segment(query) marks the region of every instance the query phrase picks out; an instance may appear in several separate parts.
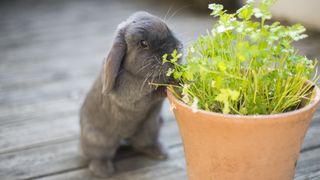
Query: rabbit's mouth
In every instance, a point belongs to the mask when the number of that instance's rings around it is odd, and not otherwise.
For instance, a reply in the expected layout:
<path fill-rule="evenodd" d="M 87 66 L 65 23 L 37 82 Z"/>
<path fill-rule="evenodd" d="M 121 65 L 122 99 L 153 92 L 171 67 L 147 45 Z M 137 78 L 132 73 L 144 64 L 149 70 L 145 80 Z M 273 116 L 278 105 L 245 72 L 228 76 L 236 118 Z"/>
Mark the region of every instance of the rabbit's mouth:
<path fill-rule="evenodd" d="M 154 71 L 152 77 L 150 78 L 152 83 L 165 84 L 171 84 L 174 80 L 173 75 L 169 75 L 168 72 L 169 70 L 174 68 L 174 65 L 168 62 L 165 62 L 167 63 L 157 65 L 155 69 L 154 67 Z"/>
<path fill-rule="evenodd" d="M 172 63 L 168 62 L 163 63 L 162 60 L 161 56 L 152 56 L 143 61 L 145 62 L 141 69 L 145 70 L 143 73 L 141 70 L 140 74 L 144 77 L 147 82 L 155 84 L 170 84 L 175 83 L 175 78 L 174 80 L 173 75 L 168 73 L 168 72 L 170 69 L 174 69 L 174 65 Z M 170 54 L 168 52 L 168 59 L 170 59 L 172 58 Z M 179 46 L 178 51 L 179 52 L 181 52 L 181 47 L 183 46 Z M 182 59 L 183 58 L 179 58 L 177 62 L 180 63 Z"/>
<path fill-rule="evenodd" d="M 152 71 L 152 75 L 149 79 L 150 82 L 153 83 L 159 84 L 168 83 L 170 78 L 170 77 L 167 76 L 167 71 L 169 70 L 169 66 L 165 64 L 163 64 L 155 66 Z"/>

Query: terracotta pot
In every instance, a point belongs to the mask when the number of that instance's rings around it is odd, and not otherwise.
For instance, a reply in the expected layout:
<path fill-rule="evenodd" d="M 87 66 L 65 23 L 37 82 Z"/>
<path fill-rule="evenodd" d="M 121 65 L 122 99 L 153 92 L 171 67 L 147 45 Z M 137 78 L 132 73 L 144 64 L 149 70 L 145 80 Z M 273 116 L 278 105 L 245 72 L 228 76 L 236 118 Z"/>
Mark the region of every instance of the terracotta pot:
<path fill-rule="evenodd" d="M 174 97 L 168 89 L 168 98 L 177 120 L 182 138 L 183 142 L 189 180 L 286 180 L 290 180 L 294 178 L 295 170 L 299 153 L 306 131 L 315 112 L 320 99 L 320 91 L 318 87 L 315 87 L 315 95 L 310 104 L 298 110 L 286 113 L 271 115 L 251 115 L 247 116 L 233 115 L 227 115 L 199 110 L 195 112 L 187 105 Z"/>

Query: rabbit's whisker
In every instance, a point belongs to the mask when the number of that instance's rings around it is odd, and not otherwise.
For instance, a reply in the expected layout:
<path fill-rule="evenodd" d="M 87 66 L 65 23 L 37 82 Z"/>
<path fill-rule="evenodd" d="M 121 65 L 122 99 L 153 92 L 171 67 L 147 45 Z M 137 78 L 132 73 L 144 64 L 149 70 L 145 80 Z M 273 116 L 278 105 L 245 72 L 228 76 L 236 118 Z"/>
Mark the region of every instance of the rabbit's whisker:
<path fill-rule="evenodd" d="M 161 58 L 156 57 L 155 58 L 158 63 L 162 65 L 162 63 L 160 59 Z"/>
<path fill-rule="evenodd" d="M 150 73 L 147 73 L 146 77 L 142 84 L 140 88 L 140 91 L 141 93 L 148 79 L 151 77 L 152 73 L 153 72 L 148 72 Z"/>
<path fill-rule="evenodd" d="M 173 1 L 173 2 L 168 9 L 164 17 L 163 21 L 166 22 L 167 19 L 166 19 L 171 10 L 174 5 L 176 1 Z"/>
<path fill-rule="evenodd" d="M 153 56 L 151 56 L 143 60 L 143 64 L 145 64 L 136 72 L 140 72 L 150 66 L 153 62 L 152 63 Z M 148 61 L 147 62 L 147 63 L 144 62 Z"/>
<path fill-rule="evenodd" d="M 152 67 L 151 73 L 152 71 L 152 77 L 150 82 L 153 83 L 154 83 L 155 75 L 156 69 L 154 69 L 158 66 L 154 64 Z"/>
<path fill-rule="evenodd" d="M 193 5 L 189 4 L 184 6 L 183 6 L 176 10 L 168 19 L 168 24 L 169 22 L 176 14 L 182 10 L 191 6 Z"/>
<path fill-rule="evenodd" d="M 188 34 L 192 31 L 184 31 L 186 32 L 177 33 L 177 36 L 182 36 L 183 35 Z"/>
<path fill-rule="evenodd" d="M 161 71 L 162 73 L 161 68 L 159 68 L 158 73 L 158 79 L 160 82 L 161 78 Z"/>
<path fill-rule="evenodd" d="M 147 63 L 140 68 L 137 72 L 141 72 L 142 71 L 148 67 L 153 63 L 151 62 L 149 62 Z"/>
<path fill-rule="evenodd" d="M 164 68 L 162 71 L 162 75 L 165 82 L 168 82 L 169 80 L 167 75 L 166 74 L 166 70 Z"/>
<path fill-rule="evenodd" d="M 183 40 L 183 44 L 187 45 L 187 46 L 195 41 L 194 39 L 189 39 L 187 40 Z"/>

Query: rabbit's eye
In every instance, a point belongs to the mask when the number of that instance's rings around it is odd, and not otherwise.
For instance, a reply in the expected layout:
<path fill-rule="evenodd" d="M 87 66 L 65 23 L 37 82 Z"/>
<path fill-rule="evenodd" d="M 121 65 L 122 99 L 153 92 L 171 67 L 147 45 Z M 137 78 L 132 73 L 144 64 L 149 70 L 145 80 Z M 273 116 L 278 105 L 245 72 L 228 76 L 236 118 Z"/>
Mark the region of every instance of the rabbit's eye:
<path fill-rule="evenodd" d="M 145 49 L 147 49 L 149 46 L 147 41 L 143 40 L 141 40 L 140 43 L 141 47 Z"/>

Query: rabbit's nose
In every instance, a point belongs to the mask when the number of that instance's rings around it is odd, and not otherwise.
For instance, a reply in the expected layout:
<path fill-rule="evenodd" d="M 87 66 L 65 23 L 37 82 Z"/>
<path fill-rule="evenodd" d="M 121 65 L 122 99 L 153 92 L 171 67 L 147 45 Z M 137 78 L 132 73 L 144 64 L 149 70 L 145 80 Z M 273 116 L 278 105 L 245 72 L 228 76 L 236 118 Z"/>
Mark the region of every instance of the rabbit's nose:
<path fill-rule="evenodd" d="M 170 68 L 174 68 L 174 65 L 173 64 L 169 62 L 165 62 L 163 65 L 164 69 L 167 70 Z"/>
<path fill-rule="evenodd" d="M 167 59 L 170 60 L 173 58 L 171 54 L 168 54 Z"/>

